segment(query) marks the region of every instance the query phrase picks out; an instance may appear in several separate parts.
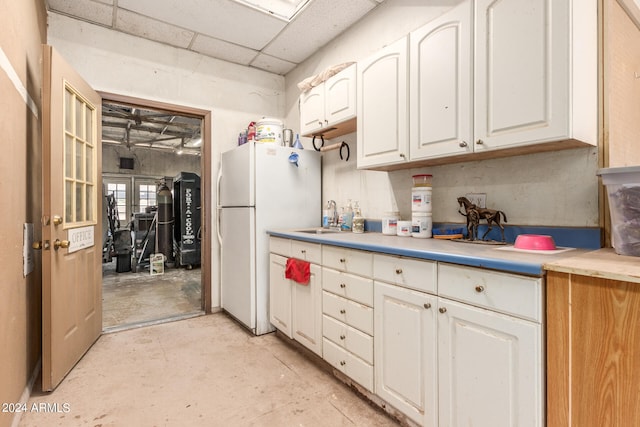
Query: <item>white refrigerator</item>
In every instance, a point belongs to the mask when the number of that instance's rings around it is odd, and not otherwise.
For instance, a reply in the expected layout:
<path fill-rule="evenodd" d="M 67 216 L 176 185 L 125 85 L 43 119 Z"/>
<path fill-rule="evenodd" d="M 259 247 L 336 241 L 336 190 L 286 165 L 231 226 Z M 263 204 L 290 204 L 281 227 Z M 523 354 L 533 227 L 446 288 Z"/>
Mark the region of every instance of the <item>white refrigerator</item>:
<path fill-rule="evenodd" d="M 269 321 L 269 237 L 266 230 L 314 227 L 321 225 L 321 157 L 319 152 L 267 144 L 248 143 L 221 154 L 221 166 L 218 187 L 218 236 L 221 247 L 221 307 L 258 336 L 275 330 Z M 297 164 L 293 162 L 297 153 Z"/>

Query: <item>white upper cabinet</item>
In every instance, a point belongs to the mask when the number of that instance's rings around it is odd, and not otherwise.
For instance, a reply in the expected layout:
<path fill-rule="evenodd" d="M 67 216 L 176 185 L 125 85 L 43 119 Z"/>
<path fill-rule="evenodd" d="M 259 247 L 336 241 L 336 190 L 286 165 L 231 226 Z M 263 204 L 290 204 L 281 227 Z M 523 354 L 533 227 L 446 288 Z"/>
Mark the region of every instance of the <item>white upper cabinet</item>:
<path fill-rule="evenodd" d="M 470 1 L 465 1 L 454 9 L 410 34 L 410 159 L 414 160 L 473 152 L 472 72 L 472 10 Z"/>
<path fill-rule="evenodd" d="M 408 53 L 408 38 L 404 37 L 382 49 L 374 55 L 358 63 L 357 94 L 357 106 L 358 110 L 357 123 L 357 168 L 363 168 L 401 162 L 408 160 Z"/>
<path fill-rule="evenodd" d="M 569 2 L 565 0 L 512 0 L 508 1 L 476 0 L 475 75 L 475 152 L 570 138 L 569 116 L 570 108 L 570 15 Z"/>
<path fill-rule="evenodd" d="M 321 84 L 300 95 L 300 133 L 305 136 L 322 135 L 331 137 L 355 131 L 354 125 L 356 114 L 356 63 L 334 75 Z"/>

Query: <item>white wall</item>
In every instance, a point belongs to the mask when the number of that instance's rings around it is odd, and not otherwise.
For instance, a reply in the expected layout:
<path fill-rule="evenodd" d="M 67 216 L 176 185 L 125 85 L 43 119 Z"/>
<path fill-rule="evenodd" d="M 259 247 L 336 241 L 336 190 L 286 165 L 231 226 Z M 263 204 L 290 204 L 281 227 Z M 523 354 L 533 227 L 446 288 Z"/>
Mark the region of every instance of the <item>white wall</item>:
<path fill-rule="evenodd" d="M 148 41 L 98 26 L 74 20 L 58 14 L 49 13 L 48 41 L 96 90 L 203 109 L 212 111 L 212 182 L 209 187 L 215 190 L 215 182 L 219 167 L 220 153 L 234 147 L 237 143 L 238 134 L 248 123 L 264 116 L 284 117 L 284 77 L 215 59 L 191 52 Z M 219 246 L 214 234 L 212 241 L 212 307 L 219 307 L 220 300 L 218 280 L 219 264 Z M 215 224 L 215 194 L 213 194 L 211 210 Z"/>
<path fill-rule="evenodd" d="M 561 226 L 598 226 L 597 151 L 594 147 L 492 160 L 469 162 L 450 165 L 391 172 L 356 171 L 356 137 L 354 133 L 330 142 L 346 141 L 350 146 L 352 159 L 348 163 L 340 160 L 336 151 L 323 154 L 323 205 L 331 198 L 343 206 L 349 198 L 358 200 L 366 218 L 380 218 L 385 211 L 399 209 L 404 218 L 410 219 L 410 197 L 411 175 L 418 173 L 433 173 L 433 220 L 439 222 L 462 222 L 462 218 L 457 212 L 456 198 L 468 192 L 487 192 L 487 206 L 505 211 L 511 224 Z M 297 67 L 286 76 L 286 122 L 295 129 L 299 129 L 298 97 L 300 93 L 296 83 L 335 64 L 363 59 L 382 47 L 398 39 L 438 16 L 461 0 L 444 0 L 429 2 L 422 0 L 387 0 L 360 22 Z M 311 148 L 311 139 L 303 138 L 304 147 Z"/>

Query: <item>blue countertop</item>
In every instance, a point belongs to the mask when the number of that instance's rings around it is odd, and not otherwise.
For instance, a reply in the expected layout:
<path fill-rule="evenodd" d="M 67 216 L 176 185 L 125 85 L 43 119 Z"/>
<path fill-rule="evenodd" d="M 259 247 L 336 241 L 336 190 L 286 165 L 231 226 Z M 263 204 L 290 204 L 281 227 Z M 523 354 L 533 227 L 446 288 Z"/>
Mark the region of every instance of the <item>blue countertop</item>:
<path fill-rule="evenodd" d="M 291 230 L 273 230 L 268 232 L 271 236 L 374 252 L 456 264 L 540 277 L 545 275 L 543 264 L 581 255 L 590 251 L 583 249 L 574 249 L 558 252 L 535 251 L 527 252 L 514 251 L 512 245 L 495 245 L 436 239 L 431 238 L 425 239 L 409 237 L 388 236 L 377 232 L 368 232 L 361 234 L 346 232 L 322 233 L 317 234 Z"/>

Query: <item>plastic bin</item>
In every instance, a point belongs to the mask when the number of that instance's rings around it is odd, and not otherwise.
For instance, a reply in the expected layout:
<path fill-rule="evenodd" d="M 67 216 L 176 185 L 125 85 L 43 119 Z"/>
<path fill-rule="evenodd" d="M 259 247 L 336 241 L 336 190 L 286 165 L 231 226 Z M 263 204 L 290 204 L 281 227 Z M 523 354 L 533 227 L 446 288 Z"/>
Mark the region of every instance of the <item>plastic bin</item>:
<path fill-rule="evenodd" d="M 611 218 L 612 245 L 616 253 L 621 255 L 640 256 L 640 165 L 631 167 L 607 168 L 598 170 L 597 175 L 601 176 L 607 192 Z"/>

